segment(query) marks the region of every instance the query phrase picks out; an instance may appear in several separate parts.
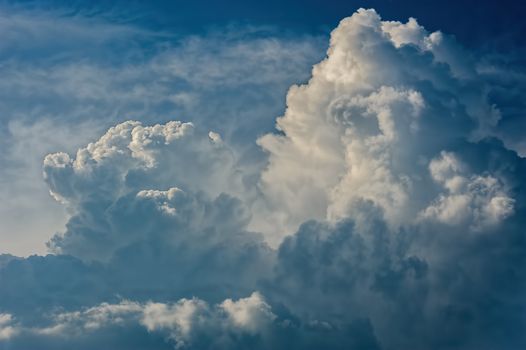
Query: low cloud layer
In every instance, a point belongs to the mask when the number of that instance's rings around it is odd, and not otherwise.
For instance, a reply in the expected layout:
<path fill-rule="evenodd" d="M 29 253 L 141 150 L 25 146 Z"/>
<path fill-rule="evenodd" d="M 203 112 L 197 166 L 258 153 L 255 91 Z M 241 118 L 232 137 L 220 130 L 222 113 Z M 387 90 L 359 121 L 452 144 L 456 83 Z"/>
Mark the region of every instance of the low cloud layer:
<path fill-rule="evenodd" d="M 140 303 L 124 300 L 115 304 L 104 303 L 91 307 L 72 312 L 57 312 L 49 314 L 45 322 L 37 327 L 23 327 L 14 321 L 10 314 L 1 314 L 0 319 L 0 339 L 5 340 L 12 338 L 33 338 L 46 342 L 50 338 L 54 338 L 66 340 L 70 337 L 96 337 L 109 328 L 123 328 L 137 325 L 139 331 L 164 340 L 177 348 L 183 348 L 193 346 L 197 344 L 224 348 L 235 344 L 235 339 L 238 335 L 253 338 L 265 332 L 272 324 L 276 317 L 260 294 L 254 293 L 248 297 L 236 300 L 227 299 L 216 305 L 212 306 L 200 299 L 182 299 L 172 304 L 158 303 Z M 20 340 L 19 344 L 23 344 L 25 340 Z"/>
<path fill-rule="evenodd" d="M 441 32 L 429 33 L 413 19 L 405 23 L 383 21 L 374 10 L 360 10 L 342 22 L 332 33 L 327 57 L 315 66 L 307 84 L 290 87 L 285 114 L 277 120 L 277 131 L 254 140 L 268 156 L 263 171 L 240 154 L 237 143 L 205 124 L 174 121 L 149 126 L 137 121 L 122 122 L 74 154 L 56 153 L 45 156 L 43 171 L 51 195 L 71 213 L 65 230 L 50 239 L 48 246 L 53 255 L 22 258 L 0 255 L 0 348 L 83 349 L 102 348 L 131 349 L 520 349 L 526 342 L 523 330 L 526 323 L 526 241 L 523 236 L 526 205 L 524 138 L 512 129 L 525 123 L 513 111 L 523 107 L 504 97 L 510 78 L 482 61 Z M 518 94 L 512 87 L 509 96 Z"/>

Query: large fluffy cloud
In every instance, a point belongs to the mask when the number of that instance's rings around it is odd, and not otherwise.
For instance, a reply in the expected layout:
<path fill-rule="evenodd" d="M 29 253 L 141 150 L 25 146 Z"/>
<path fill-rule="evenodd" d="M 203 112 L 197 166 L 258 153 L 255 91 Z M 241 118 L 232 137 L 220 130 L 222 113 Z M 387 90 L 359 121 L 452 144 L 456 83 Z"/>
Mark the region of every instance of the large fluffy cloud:
<path fill-rule="evenodd" d="M 361 10 L 353 16 L 342 21 L 332 34 L 328 57 L 314 67 L 309 84 L 291 87 L 287 96 L 287 109 L 284 116 L 278 119 L 277 126 L 284 134 L 270 134 L 259 139 L 259 144 L 269 152 L 269 166 L 262 176 L 262 188 L 268 199 L 265 206 L 271 206 L 273 228 L 267 229 L 263 223 L 261 228 L 274 232 L 292 232 L 304 221 L 312 218 L 338 220 L 352 213 L 354 203 L 363 199 L 372 201 L 383 209 L 386 220 L 394 227 L 416 218 L 434 198 L 442 196 L 443 190 L 429 182 L 437 177 L 429 172 L 430 162 L 444 152 L 454 153 L 464 143 L 476 142 L 488 137 L 496 136 L 499 124 L 506 117 L 490 98 L 491 87 L 485 74 L 477 71 L 473 58 L 440 32 L 428 33 L 413 18 L 406 23 L 383 22 L 374 11 Z M 501 178 L 488 176 L 495 196 L 487 199 L 506 206 L 499 219 L 512 210 L 512 200 L 506 196 L 507 189 Z M 472 196 L 464 196 L 465 205 L 486 206 Z M 442 206 L 453 205 L 454 198 L 439 200 Z"/>
<path fill-rule="evenodd" d="M 526 344 L 523 329 L 526 324 L 526 241 L 524 236 L 526 160 L 519 155 L 521 140 L 500 126 L 511 118 L 506 104 L 495 103 L 494 92 L 504 87 L 480 69 L 476 58 L 442 33 L 429 33 L 412 18 L 406 23 L 382 21 L 374 10 L 360 10 L 334 29 L 326 59 L 315 66 L 309 83 L 289 89 L 286 113 L 276 122 L 279 132 L 265 135 L 256 142 L 268 153 L 267 166 L 261 173 L 218 133 L 191 123 L 171 122 L 149 126 L 131 120 L 114 126 L 98 140 L 72 154 L 52 153 L 44 159 L 44 176 L 53 197 L 69 209 L 70 217 L 65 231 L 54 236 L 47 245 L 55 255 L 22 259 L 0 255 L 0 344 L 16 349 L 31 348 L 37 342 L 43 348 L 110 348 L 373 349 L 520 349 Z"/>
<path fill-rule="evenodd" d="M 509 140 L 500 137 L 499 123 L 508 116 L 491 102 L 487 77 L 475 69 L 474 59 L 441 33 L 428 33 L 413 20 L 406 23 L 384 22 L 373 10 L 362 10 L 342 21 L 332 35 L 328 57 L 314 68 L 309 84 L 292 87 L 287 96 L 287 112 L 276 122 L 281 134 L 268 134 L 258 141 L 269 153 L 269 165 L 262 175 L 261 186 L 269 218 L 260 227 L 272 234 L 292 232 L 300 225 L 299 231 L 280 245 L 276 281 L 269 288 L 276 288 L 279 300 L 306 319 L 327 320 L 337 325 L 359 317 L 370 319 L 382 347 L 389 349 L 412 348 L 515 348 L 524 343 L 523 335 L 512 325 L 524 323 L 523 271 L 524 263 L 524 159 L 502 145 Z M 328 221 L 303 223 L 311 219 Z"/>
<path fill-rule="evenodd" d="M 237 167 L 233 154 L 216 133 L 197 130 L 191 123 L 171 122 L 146 128 L 137 122 L 126 122 L 111 129 L 99 140 L 78 151 L 74 160 L 64 153 L 48 155 L 44 162 L 44 174 L 52 195 L 67 205 L 73 214 L 67 225 L 67 231 L 52 238 L 48 246 L 56 253 L 72 255 L 86 261 L 110 262 L 110 274 L 114 274 L 115 284 L 125 287 L 123 294 L 133 293 L 152 298 L 152 294 L 189 296 L 207 294 L 211 299 L 238 295 L 250 291 L 258 280 L 270 272 L 274 254 L 258 234 L 248 232 L 246 228 L 251 216 L 246 204 L 233 195 L 244 195 L 243 175 Z M 129 274 L 121 272 L 132 269 Z"/>

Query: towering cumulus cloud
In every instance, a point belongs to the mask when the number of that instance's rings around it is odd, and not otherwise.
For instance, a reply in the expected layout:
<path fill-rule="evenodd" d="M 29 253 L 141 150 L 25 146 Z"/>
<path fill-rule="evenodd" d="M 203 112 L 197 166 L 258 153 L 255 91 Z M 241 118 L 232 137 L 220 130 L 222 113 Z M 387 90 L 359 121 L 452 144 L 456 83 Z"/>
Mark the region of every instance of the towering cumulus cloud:
<path fill-rule="evenodd" d="M 506 184 L 489 174 L 471 173 L 479 170 L 488 171 L 486 164 L 460 164 L 472 161 L 463 159 L 464 144 L 478 142 L 495 134 L 502 115 L 498 107 L 490 101 L 488 80 L 474 69 L 475 62 L 449 39 L 438 32 L 429 34 L 412 19 L 405 24 L 397 22 L 382 22 L 374 11 L 362 11 L 342 21 L 331 37 L 331 45 L 326 59 L 314 67 L 312 77 L 307 85 L 291 87 L 287 97 L 287 110 L 284 116 L 278 119 L 277 126 L 284 134 L 263 136 L 258 142 L 270 155 L 268 169 L 262 174 L 262 186 L 270 204 L 279 231 L 292 232 L 304 221 L 312 218 L 336 220 L 353 215 L 355 203 L 365 200 L 382 209 L 384 217 L 393 229 L 420 216 L 436 216 L 444 218 L 458 200 L 452 195 L 462 193 L 465 206 L 477 211 L 488 205 L 476 195 L 464 193 L 483 190 L 487 200 L 492 200 L 495 212 L 490 213 L 496 223 L 513 212 L 513 200 L 506 195 Z M 441 203 L 430 204 L 435 199 Z"/>
<path fill-rule="evenodd" d="M 412 18 L 406 23 L 383 21 L 374 10 L 359 10 L 333 30 L 327 57 L 314 67 L 309 82 L 289 89 L 285 114 L 276 121 L 278 131 L 255 140 L 269 158 L 262 172 L 246 161 L 217 133 L 182 121 L 150 126 L 131 121 L 116 125 L 98 140 L 72 154 L 54 153 L 44 159 L 44 176 L 52 196 L 66 206 L 71 216 L 64 231 L 52 237 L 47 246 L 54 255 L 22 259 L 7 255 L 0 256 L 0 348 L 11 349 L 365 349 L 519 349 L 526 346 L 526 241 L 524 230 L 526 214 L 525 159 L 520 156 L 525 139 L 501 126 L 516 117 L 501 97 L 506 84 L 471 53 L 440 32 L 429 33 Z"/>

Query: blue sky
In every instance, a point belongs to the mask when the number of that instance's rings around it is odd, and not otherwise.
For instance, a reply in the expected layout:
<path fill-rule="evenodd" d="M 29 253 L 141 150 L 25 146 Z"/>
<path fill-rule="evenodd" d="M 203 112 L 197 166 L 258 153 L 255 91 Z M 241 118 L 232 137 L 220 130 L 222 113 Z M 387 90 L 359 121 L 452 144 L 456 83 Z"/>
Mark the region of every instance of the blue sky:
<path fill-rule="evenodd" d="M 526 246 L 524 237 L 526 152 L 524 6 L 518 1 L 337 1 L 248 1 L 0 1 L 0 287 L 0 349 L 210 349 L 520 349 L 524 347 Z"/>
<path fill-rule="evenodd" d="M 341 19 L 343 14 L 349 14 L 361 7 L 369 7 L 377 9 L 387 19 L 417 18 L 429 30 L 441 30 L 457 36 L 465 45 L 480 45 L 497 38 L 509 42 L 523 42 L 524 22 L 519 20 L 525 6 L 520 2 L 511 0 L 498 1 L 478 1 L 475 7 L 473 2 L 464 0 L 456 2 L 403 0 L 352 0 L 348 1 L 330 0 L 322 3 L 318 1 L 269 1 L 261 2 L 233 0 L 225 1 L 173 1 L 155 0 L 145 2 L 133 1 L 3 1 L 10 7 L 45 10 L 59 10 L 71 14 L 80 12 L 92 16 L 101 16 L 123 23 L 138 23 L 153 29 L 182 33 L 196 33 L 212 26 L 228 24 L 234 22 L 244 22 L 260 25 L 276 25 L 287 31 L 316 33 L 321 30 L 331 30 Z"/>

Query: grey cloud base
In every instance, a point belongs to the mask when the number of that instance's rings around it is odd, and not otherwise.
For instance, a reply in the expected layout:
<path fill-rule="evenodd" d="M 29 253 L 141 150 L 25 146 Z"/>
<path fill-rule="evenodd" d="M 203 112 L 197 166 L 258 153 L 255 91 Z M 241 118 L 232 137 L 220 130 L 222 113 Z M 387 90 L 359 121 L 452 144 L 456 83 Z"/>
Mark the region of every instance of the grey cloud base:
<path fill-rule="evenodd" d="M 515 133 L 511 139 L 499 125 L 508 118 L 506 107 L 493 103 L 491 89 L 496 86 L 458 44 L 440 33 L 428 33 L 412 19 L 404 23 L 382 21 L 373 10 L 360 10 L 333 31 L 327 58 L 313 68 L 312 79 L 305 85 L 291 87 L 287 97 L 287 110 L 277 123 L 280 133 L 268 134 L 256 141 L 268 154 L 268 166 L 261 172 L 247 164 L 220 135 L 189 123 L 175 122 L 151 126 L 131 121 L 117 125 L 73 156 L 62 152 L 46 156 L 43 173 L 52 195 L 72 213 L 65 231 L 53 237 L 47 245 L 55 255 L 20 258 L 0 256 L 0 349 L 166 349 L 522 349 L 526 344 L 526 241 L 524 229 L 526 214 L 526 159 L 519 157 Z"/>

